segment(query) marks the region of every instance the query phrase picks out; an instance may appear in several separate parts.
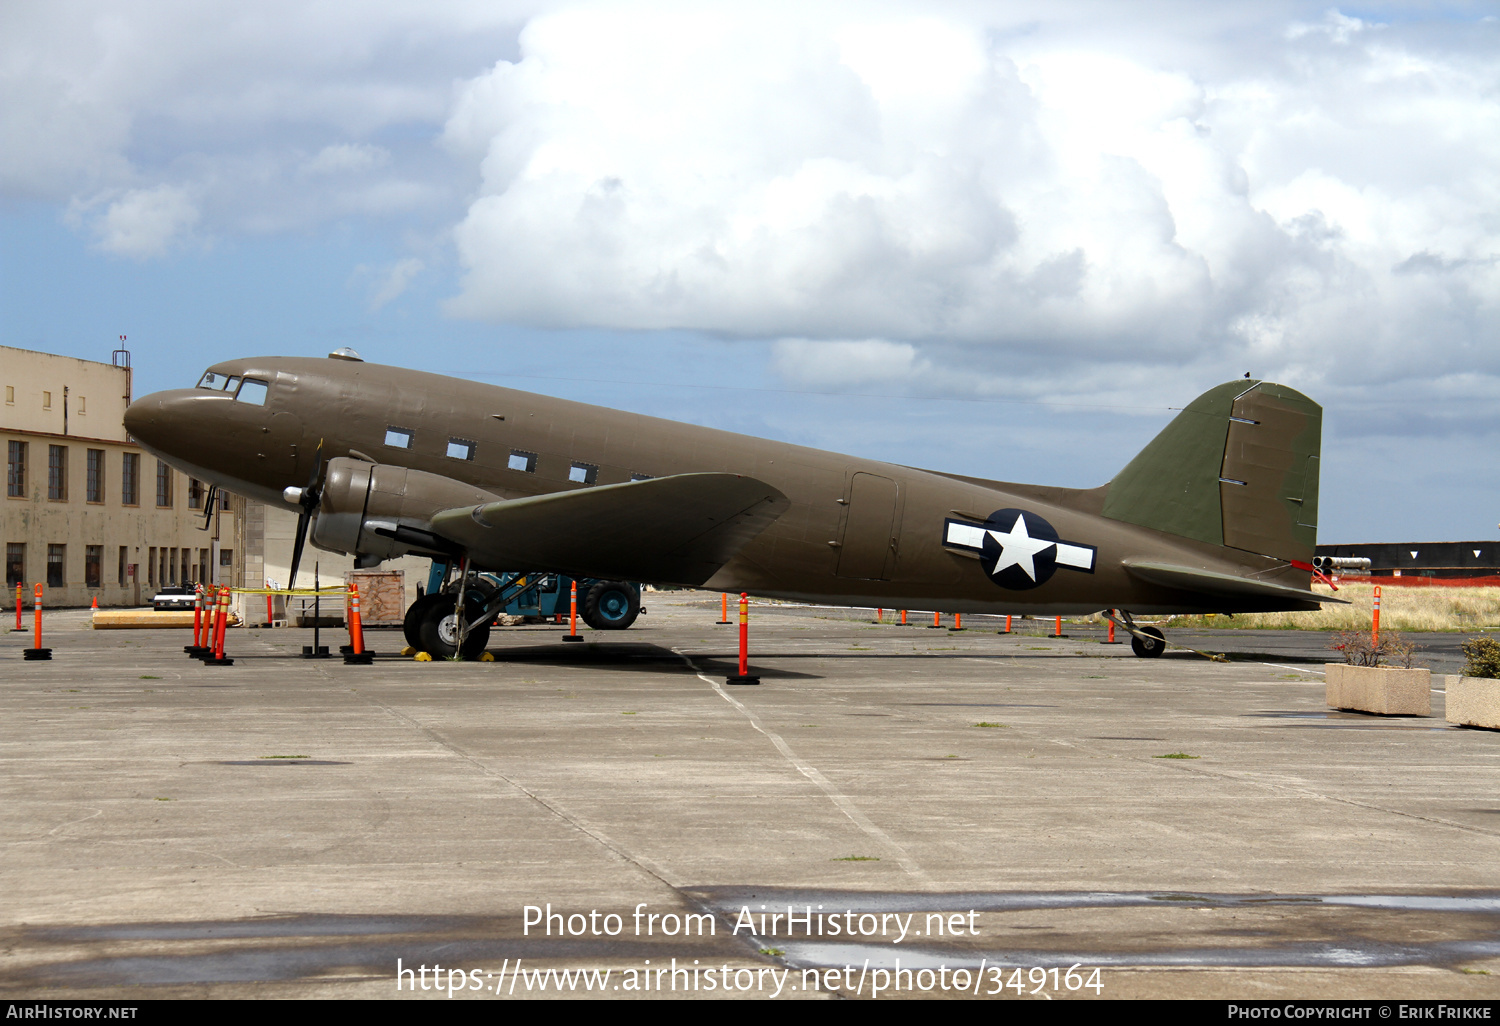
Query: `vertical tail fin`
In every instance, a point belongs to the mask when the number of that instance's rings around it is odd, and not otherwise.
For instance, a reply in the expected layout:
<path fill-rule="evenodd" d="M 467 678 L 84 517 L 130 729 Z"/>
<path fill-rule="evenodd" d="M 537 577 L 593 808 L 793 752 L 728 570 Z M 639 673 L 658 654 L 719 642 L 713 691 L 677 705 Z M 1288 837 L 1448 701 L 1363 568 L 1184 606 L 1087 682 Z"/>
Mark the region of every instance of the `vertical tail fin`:
<path fill-rule="evenodd" d="M 1228 546 L 1289 561 L 1310 562 L 1315 551 L 1322 407 L 1296 391 L 1275 383 L 1240 380 L 1217 386 L 1194 400 L 1110 482 L 1102 512 L 1106 517 L 1217 545 Z"/>

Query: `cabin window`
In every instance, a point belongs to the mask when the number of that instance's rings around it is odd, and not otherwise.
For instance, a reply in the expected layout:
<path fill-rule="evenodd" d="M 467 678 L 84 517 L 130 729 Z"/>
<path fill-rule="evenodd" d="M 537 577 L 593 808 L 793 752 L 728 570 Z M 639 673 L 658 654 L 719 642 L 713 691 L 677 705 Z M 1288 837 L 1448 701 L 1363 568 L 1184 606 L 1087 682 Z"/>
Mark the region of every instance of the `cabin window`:
<path fill-rule="evenodd" d="M 529 473 L 535 473 L 537 462 L 537 454 L 514 450 L 510 454 L 507 464 L 509 469 Z"/>
<path fill-rule="evenodd" d="M 454 438 L 449 439 L 446 454 L 449 458 L 471 461 L 475 458 L 476 442 Z"/>
<path fill-rule="evenodd" d="M 235 400 L 259 406 L 265 406 L 269 387 L 266 382 L 254 379 L 245 379 L 240 386 Z"/>
<path fill-rule="evenodd" d="M 576 462 L 571 465 L 569 473 L 569 480 L 573 482 L 588 485 L 593 485 L 597 481 L 598 466 Z"/>
<path fill-rule="evenodd" d="M 413 430 L 392 426 L 388 426 L 385 436 L 384 444 L 389 447 L 408 449 L 412 447 L 414 435 Z"/>
<path fill-rule="evenodd" d="M 652 479 L 652 476 L 638 473 L 632 473 L 629 479 L 633 482 L 643 481 Z"/>

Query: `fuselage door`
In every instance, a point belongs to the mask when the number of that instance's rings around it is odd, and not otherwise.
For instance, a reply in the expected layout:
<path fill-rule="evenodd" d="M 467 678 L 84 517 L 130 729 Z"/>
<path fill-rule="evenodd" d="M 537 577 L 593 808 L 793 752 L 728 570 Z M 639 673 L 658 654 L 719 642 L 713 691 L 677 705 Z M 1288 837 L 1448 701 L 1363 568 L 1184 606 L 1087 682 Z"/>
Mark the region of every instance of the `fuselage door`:
<path fill-rule="evenodd" d="M 896 540 L 899 533 L 898 486 L 892 479 L 867 473 L 855 473 L 850 479 L 844 530 L 839 551 L 837 576 L 858 579 L 890 579 L 897 563 Z"/>

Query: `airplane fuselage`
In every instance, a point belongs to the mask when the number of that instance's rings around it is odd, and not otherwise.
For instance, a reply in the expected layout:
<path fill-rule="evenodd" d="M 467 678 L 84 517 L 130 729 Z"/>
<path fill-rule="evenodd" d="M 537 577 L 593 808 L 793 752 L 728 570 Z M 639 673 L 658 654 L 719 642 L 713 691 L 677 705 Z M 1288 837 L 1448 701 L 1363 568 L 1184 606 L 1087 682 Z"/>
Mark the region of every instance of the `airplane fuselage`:
<path fill-rule="evenodd" d="M 1284 600 L 1216 597 L 1141 580 L 1125 570 L 1126 561 L 1154 561 L 1306 589 L 1308 576 L 1281 559 L 1211 544 L 1104 517 L 1106 488 L 1080 490 L 968 479 L 422 372 L 342 359 L 271 357 L 223 361 L 209 369 L 217 378 L 265 382 L 249 399 L 206 386 L 144 396 L 130 407 L 125 425 L 143 446 L 194 477 L 293 511 L 284 491 L 309 484 L 324 460 L 343 456 L 435 474 L 511 499 L 682 474 L 720 472 L 756 478 L 785 494 L 791 507 L 702 584 L 705 588 L 816 602 L 969 612 L 1072 614 L 1117 607 L 1140 613 L 1316 608 Z M 511 570 L 546 570 L 550 567 L 496 567 Z"/>

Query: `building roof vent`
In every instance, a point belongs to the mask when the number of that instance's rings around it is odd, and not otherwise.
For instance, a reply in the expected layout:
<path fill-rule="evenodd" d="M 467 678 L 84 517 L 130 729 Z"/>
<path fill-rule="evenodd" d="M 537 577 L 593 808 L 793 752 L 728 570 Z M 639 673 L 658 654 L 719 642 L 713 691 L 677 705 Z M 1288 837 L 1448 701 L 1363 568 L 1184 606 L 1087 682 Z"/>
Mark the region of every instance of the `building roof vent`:
<path fill-rule="evenodd" d="M 328 354 L 328 358 L 357 362 L 363 362 L 362 358 L 352 347 L 341 347 Z"/>

